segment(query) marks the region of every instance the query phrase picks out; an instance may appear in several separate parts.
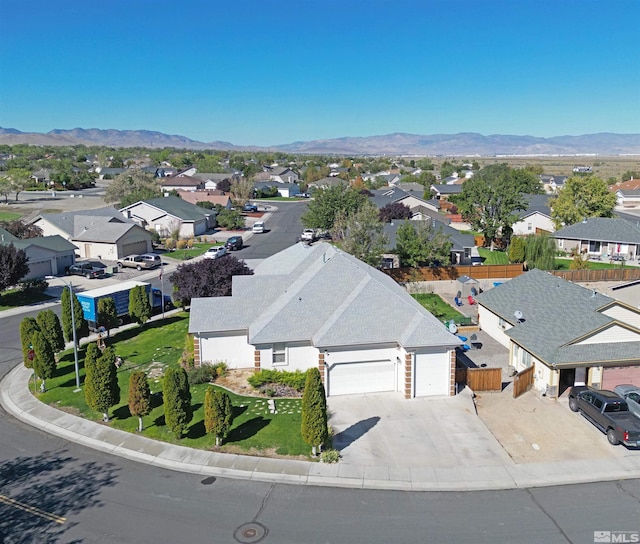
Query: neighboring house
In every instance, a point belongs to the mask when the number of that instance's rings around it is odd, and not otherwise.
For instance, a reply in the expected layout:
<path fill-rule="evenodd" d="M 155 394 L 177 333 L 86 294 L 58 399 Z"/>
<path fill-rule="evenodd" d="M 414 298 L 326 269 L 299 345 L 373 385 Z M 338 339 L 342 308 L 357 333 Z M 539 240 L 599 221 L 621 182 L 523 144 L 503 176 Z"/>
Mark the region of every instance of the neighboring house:
<path fill-rule="evenodd" d="M 276 188 L 280 196 L 285 197 L 294 197 L 300 193 L 300 186 L 296 183 L 284 183 L 276 181 L 256 181 L 254 184 L 254 191 L 260 191 L 266 189 L 272 188 Z"/>
<path fill-rule="evenodd" d="M 338 177 L 325 177 L 308 184 L 309 188 L 323 189 L 327 189 L 327 188 L 339 185 L 348 185 L 349 183 L 343 179 Z"/>
<path fill-rule="evenodd" d="M 568 178 L 567 176 L 539 175 L 540 182 L 542 185 L 545 192 L 549 194 L 556 194 L 559 189 L 563 188 L 565 183 Z"/>
<path fill-rule="evenodd" d="M 210 210 L 200 207 L 174 196 L 166 196 L 137 202 L 120 210 L 123 216 L 135 222 L 146 229 L 154 230 L 164 237 L 169 236 L 178 228 L 180 238 L 189 238 L 201 235 L 216 227 L 216 210 Z"/>
<path fill-rule="evenodd" d="M 47 183 L 51 181 L 51 170 L 43 168 L 32 173 L 31 178 L 37 183 Z"/>
<path fill-rule="evenodd" d="M 625 219 L 596 217 L 587 219 L 581 222 L 562 228 L 553 234 L 559 249 L 569 252 L 576 247 L 580 253 L 586 253 L 593 257 L 606 259 L 615 256 L 621 256 L 626 260 L 634 260 L 640 256 L 640 226 Z"/>
<path fill-rule="evenodd" d="M 618 189 L 616 192 L 616 206 L 624 208 L 634 208 L 640 206 L 640 189 L 630 190 L 632 189 Z"/>
<path fill-rule="evenodd" d="M 199 179 L 204 183 L 204 189 L 211 190 L 216 190 L 221 182 L 226 181 L 230 183 L 237 177 L 232 174 L 228 173 L 197 173 L 192 177 Z"/>
<path fill-rule="evenodd" d="M 624 303 L 542 271 L 535 269 L 476 296 L 480 328 L 509 349 L 509 362 L 518 371 L 534 366 L 534 389 L 555 399 L 572 385 L 589 385 L 596 388 L 609 389 L 620 383 L 640 383 L 640 311 Z"/>
<path fill-rule="evenodd" d="M 549 196 L 545 194 L 543 195 L 526 195 L 527 208 L 523 211 L 516 212 L 520 218 L 512 225 L 513 235 L 529 235 L 536 234 L 542 231 L 547 232 L 555 232 L 555 226 L 551 218 L 551 210 L 549 204 Z"/>
<path fill-rule="evenodd" d="M 432 224 L 434 229 L 439 230 L 448 237 L 452 244 L 450 259 L 451 264 L 456 265 L 471 265 L 475 246 L 474 236 L 470 234 L 465 234 L 451 227 L 444 223 L 433 218 L 427 218 Z M 385 222 L 384 227 L 384 233 L 388 238 L 388 242 L 385 248 L 389 253 L 395 253 L 397 244 L 396 239 L 398 228 L 407 220 L 396 220 L 389 224 Z M 384 255 L 386 258 L 392 255 Z"/>
<path fill-rule="evenodd" d="M 426 189 L 424 185 L 416 182 L 401 182 L 394 186 L 409 193 L 414 193 L 422 197 L 423 197 Z"/>
<path fill-rule="evenodd" d="M 174 190 L 195 191 L 204 189 L 204 182 L 197 178 L 186 175 L 178 174 L 177 176 L 165 177 L 160 181 L 160 185 L 163 191 L 168 192 Z"/>
<path fill-rule="evenodd" d="M 419 220 L 428 217 L 436 217 L 440 208 L 440 203 L 436 200 L 427 200 L 422 197 L 422 193 L 417 194 L 394 187 L 387 187 L 370 191 L 374 195 L 370 197 L 374 204 L 380 209 L 391 203 L 399 203 L 408 207 L 411 211 L 412 215 L 411 219 L 415 219 Z"/>
<path fill-rule="evenodd" d="M 276 167 L 270 173 L 269 181 L 273 181 L 286 184 L 297 184 L 299 180 L 298 174 L 294 171 L 287 167 L 282 168 Z"/>
<path fill-rule="evenodd" d="M 232 296 L 193 299 L 191 303 L 189 332 L 194 335 L 196 366 L 223 361 L 231 368 L 274 369 L 292 371 L 319 368 L 328 396 L 388 391 L 399 393 L 406 398 L 454 394 L 456 349 L 462 342 L 387 275 L 326 243 L 310 245 L 298 243 L 261 262 L 255 269 L 255 275 L 233 276 Z"/>
<path fill-rule="evenodd" d="M 606 288 L 606 294 L 609 296 L 627 304 L 632 307 L 640 309 L 640 280 L 634 280 L 626 283 Z"/>
<path fill-rule="evenodd" d="M 30 222 L 41 228 L 45 236 L 51 236 L 58 235 L 77 246 L 80 257 L 87 258 L 100 258 L 108 260 L 115 260 L 133 254 L 138 254 L 152 251 L 152 240 L 151 233 L 132 222 L 125 219 L 122 215 L 112 208 L 101 208 L 88 211 L 69 212 L 54 214 L 42 214 Z"/>
<path fill-rule="evenodd" d="M 27 257 L 30 271 L 23 279 L 26 280 L 40 278 L 51 275 L 63 275 L 66 268 L 75 263 L 75 252 L 78 248 L 59 235 L 22 239 L 16 237 L 4 229 L 0 228 L 0 245 L 8 245 L 12 243 L 18 250 L 24 250 Z"/>
<path fill-rule="evenodd" d="M 440 199 L 444 200 L 448 199 L 452 195 L 461 194 L 463 190 L 463 186 L 459 184 L 433 184 L 429 187 L 432 194 L 433 194 L 435 199 L 440 200 Z"/>
<path fill-rule="evenodd" d="M 96 172 L 98 175 L 98 179 L 102 180 L 105 179 L 113 179 L 120 174 L 124 173 L 128 169 L 124 168 L 117 168 L 101 167 L 96 168 Z"/>
<path fill-rule="evenodd" d="M 210 202 L 215 205 L 219 205 L 230 210 L 232 207 L 232 200 L 229 194 L 222 191 L 212 190 L 207 190 L 189 191 L 179 190 L 178 193 L 181 199 L 192 204 L 196 204 L 202 201 Z"/>

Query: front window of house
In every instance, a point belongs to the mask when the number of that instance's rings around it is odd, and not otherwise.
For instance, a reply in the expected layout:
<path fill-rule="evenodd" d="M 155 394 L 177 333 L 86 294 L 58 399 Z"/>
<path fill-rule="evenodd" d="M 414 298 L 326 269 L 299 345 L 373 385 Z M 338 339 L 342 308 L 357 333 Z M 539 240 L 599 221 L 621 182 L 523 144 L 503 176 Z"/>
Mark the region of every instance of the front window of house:
<path fill-rule="evenodd" d="M 524 366 L 528 368 L 532 365 L 532 361 L 531 354 L 524 350 L 522 350 L 522 361 Z"/>
<path fill-rule="evenodd" d="M 273 349 L 272 360 L 273 365 L 287 365 L 286 356 L 286 348 L 284 343 L 278 343 L 273 345 Z"/>

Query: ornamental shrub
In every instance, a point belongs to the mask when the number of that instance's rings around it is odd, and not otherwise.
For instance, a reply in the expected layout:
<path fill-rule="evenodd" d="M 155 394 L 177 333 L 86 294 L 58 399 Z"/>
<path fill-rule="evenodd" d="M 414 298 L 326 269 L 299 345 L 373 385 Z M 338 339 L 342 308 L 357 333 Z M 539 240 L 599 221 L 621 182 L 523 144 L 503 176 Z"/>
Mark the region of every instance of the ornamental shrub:
<path fill-rule="evenodd" d="M 181 438 L 192 418 L 191 396 L 187 374 L 185 370 L 180 368 L 168 368 L 164 376 L 163 391 L 163 399 L 166 425 L 175 434 L 177 438 Z"/>
<path fill-rule="evenodd" d="M 206 432 L 215 436 L 216 440 L 216 446 L 221 445 L 222 440 L 227 436 L 233 421 L 233 410 L 231 401 L 229 395 L 225 392 L 210 386 L 206 391 L 204 405 L 204 421 Z"/>
<path fill-rule="evenodd" d="M 321 380 L 320 371 L 316 368 L 312 368 L 307 371 L 306 380 L 302 402 L 302 420 L 301 429 L 302 437 L 305 443 L 312 447 L 312 452 L 315 457 L 318 448 L 322 446 L 328 438 L 327 409 L 325 391 Z"/>
<path fill-rule="evenodd" d="M 308 371 L 302 372 L 298 370 L 293 372 L 270 369 L 263 369 L 248 378 L 248 383 L 253 387 L 257 389 L 266 384 L 277 384 L 287 386 L 297 390 L 297 391 L 301 391 L 305 388 L 305 384 Z"/>

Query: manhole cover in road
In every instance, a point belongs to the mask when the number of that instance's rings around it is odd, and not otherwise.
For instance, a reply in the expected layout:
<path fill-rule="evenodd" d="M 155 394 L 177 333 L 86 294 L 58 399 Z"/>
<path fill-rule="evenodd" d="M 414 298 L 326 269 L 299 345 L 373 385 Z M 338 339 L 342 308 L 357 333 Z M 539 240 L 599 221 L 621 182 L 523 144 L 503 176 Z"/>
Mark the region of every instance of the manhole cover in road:
<path fill-rule="evenodd" d="M 254 522 L 244 524 L 237 528 L 234 533 L 234 537 L 240 544 L 252 544 L 257 543 L 264 539 L 268 533 L 267 528 L 259 523 Z"/>
<path fill-rule="evenodd" d="M 201 484 L 205 485 L 209 485 L 215 482 L 216 481 L 216 477 L 211 476 L 206 478 L 201 481 Z"/>

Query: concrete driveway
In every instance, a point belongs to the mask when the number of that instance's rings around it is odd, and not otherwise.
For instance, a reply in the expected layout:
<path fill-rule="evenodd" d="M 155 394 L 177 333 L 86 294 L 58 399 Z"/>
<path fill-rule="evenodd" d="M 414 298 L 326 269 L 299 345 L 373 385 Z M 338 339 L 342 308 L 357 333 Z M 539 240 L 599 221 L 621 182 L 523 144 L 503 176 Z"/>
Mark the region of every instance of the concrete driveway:
<path fill-rule="evenodd" d="M 330 416 L 329 423 L 334 432 L 334 447 L 340 451 L 342 456 L 341 463 L 365 466 L 395 466 L 408 468 L 449 467 L 471 467 L 505 465 L 513 462 L 476 413 L 471 395 L 468 389 L 455 397 L 424 398 L 407 400 L 397 393 L 387 393 L 332 397 L 328 399 Z"/>

